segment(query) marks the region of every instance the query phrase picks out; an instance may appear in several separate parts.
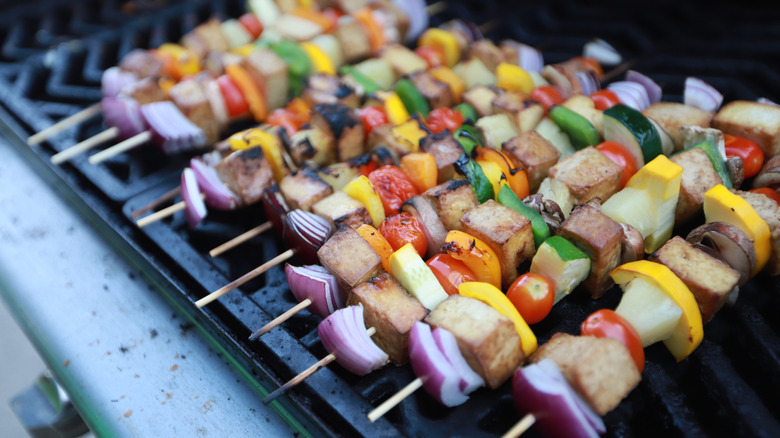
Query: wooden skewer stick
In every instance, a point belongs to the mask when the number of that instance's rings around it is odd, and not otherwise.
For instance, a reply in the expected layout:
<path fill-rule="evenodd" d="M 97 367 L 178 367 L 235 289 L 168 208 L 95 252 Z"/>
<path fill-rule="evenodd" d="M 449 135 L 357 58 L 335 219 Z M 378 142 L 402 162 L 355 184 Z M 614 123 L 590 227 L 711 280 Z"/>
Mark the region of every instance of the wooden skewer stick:
<path fill-rule="evenodd" d="M 438 2 L 427 5 L 425 9 L 429 17 L 432 16 L 436 15 L 443 11 L 447 8 L 447 4 L 446 1 L 438 1 Z"/>
<path fill-rule="evenodd" d="M 289 389 L 300 383 L 323 367 L 328 365 L 336 359 L 335 354 L 331 353 L 311 366 L 274 391 L 263 399 L 263 403 L 267 404 L 279 397 L 281 395 Z M 372 336 L 376 333 L 376 329 L 373 326 L 367 329 L 368 336 Z"/>
<path fill-rule="evenodd" d="M 104 150 L 93 155 L 89 159 L 89 163 L 95 165 L 112 157 L 141 145 L 151 140 L 152 136 L 151 131 L 145 131 L 132 137 Z"/>
<path fill-rule="evenodd" d="M 186 204 L 183 200 L 164 209 L 139 219 L 136 223 L 139 228 L 142 228 L 150 224 L 165 218 L 171 216 L 176 213 L 182 211 L 186 208 Z M 205 194 L 201 194 L 201 198 L 205 199 Z"/>
<path fill-rule="evenodd" d="M 529 413 L 527 414 L 517 423 L 508 431 L 501 438 L 516 438 L 523 434 L 526 431 L 535 423 L 536 419 L 534 415 Z"/>
<path fill-rule="evenodd" d="M 148 211 L 155 209 L 162 204 L 172 199 L 176 196 L 180 194 L 181 190 L 181 186 L 177 186 L 168 192 L 135 211 L 129 216 L 133 219 L 135 219 Z"/>
<path fill-rule="evenodd" d="M 607 82 L 616 77 L 630 68 L 638 61 L 634 59 L 622 63 L 618 65 L 603 75 L 600 81 L 603 83 Z"/>
<path fill-rule="evenodd" d="M 202 298 L 195 303 L 199 309 L 215 300 L 267 271 L 273 267 L 289 259 L 295 255 L 296 251 L 295 249 L 289 249 L 282 253 L 239 278 L 217 290 Z"/>
<path fill-rule="evenodd" d="M 112 127 L 95 135 L 60 152 L 52 156 L 50 160 L 52 164 L 57 165 L 69 160 L 74 157 L 105 142 L 112 140 L 119 135 L 119 129 L 116 127 Z"/>
<path fill-rule="evenodd" d="M 212 257 L 216 257 L 251 239 L 265 232 L 272 228 L 272 223 L 269 221 L 249 230 L 209 251 L 209 255 Z"/>
<path fill-rule="evenodd" d="M 72 115 L 29 137 L 27 141 L 28 145 L 32 146 L 36 145 L 57 134 L 67 129 L 91 118 L 99 114 L 101 110 L 101 106 L 100 103 L 96 103 Z"/>
<path fill-rule="evenodd" d="M 250 341 L 254 341 L 282 323 L 300 311 L 312 304 L 311 299 L 307 298 L 291 308 L 271 321 L 267 324 L 253 333 L 249 338 Z"/>
<path fill-rule="evenodd" d="M 381 404 L 367 415 L 370 422 L 374 422 L 406 398 L 422 387 L 423 383 L 422 378 L 416 378 L 405 387 L 394 395 Z"/>
<path fill-rule="evenodd" d="M 500 21 L 494 19 L 484 23 L 478 26 L 479 31 L 483 34 L 485 34 L 493 30 L 500 25 Z"/>

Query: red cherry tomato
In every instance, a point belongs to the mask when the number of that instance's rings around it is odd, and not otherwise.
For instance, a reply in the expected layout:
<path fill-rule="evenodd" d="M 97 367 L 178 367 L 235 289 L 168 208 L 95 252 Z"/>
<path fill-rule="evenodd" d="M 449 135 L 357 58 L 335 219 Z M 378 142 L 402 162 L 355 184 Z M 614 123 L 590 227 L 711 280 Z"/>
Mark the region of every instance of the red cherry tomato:
<path fill-rule="evenodd" d="M 761 188 L 753 189 L 749 190 L 750 192 L 762 194 L 770 198 L 776 203 L 780 206 L 780 193 L 776 190 L 769 187 L 763 187 Z"/>
<path fill-rule="evenodd" d="M 416 218 L 409 214 L 404 212 L 390 216 L 380 224 L 379 231 L 390 244 L 394 251 L 396 251 L 408 243 L 412 244 L 417 252 L 423 257 L 427 250 L 427 243 L 422 226 Z"/>
<path fill-rule="evenodd" d="M 271 113 L 266 122 L 271 125 L 285 128 L 288 136 L 294 135 L 301 127 L 305 122 L 299 115 L 291 111 L 284 109 L 276 109 Z"/>
<path fill-rule="evenodd" d="M 418 194 L 411 180 L 398 167 L 390 165 L 385 165 L 371 172 L 368 177 L 380 197 L 387 217 L 397 214 L 403 202 Z"/>
<path fill-rule="evenodd" d="M 616 339 L 623 343 L 629 351 L 640 373 L 643 371 L 645 363 L 645 355 L 639 335 L 633 326 L 625 319 L 610 309 L 601 309 L 588 316 L 581 326 L 581 336 L 593 336 L 603 338 L 607 337 Z"/>
<path fill-rule="evenodd" d="M 601 111 L 603 111 L 617 104 L 621 103 L 620 99 L 613 91 L 604 89 L 593 92 L 590 96 L 595 104 L 595 108 Z"/>
<path fill-rule="evenodd" d="M 533 273 L 527 273 L 517 278 L 512 284 L 508 290 L 506 296 L 513 304 L 517 309 L 525 321 L 529 324 L 534 324 L 543 320 L 550 312 L 554 304 L 555 290 L 552 281 L 545 276 Z"/>
<path fill-rule="evenodd" d="M 238 87 L 230 77 L 226 75 L 222 75 L 216 80 L 224 100 L 229 117 L 237 117 L 249 112 L 249 105 Z"/>
<path fill-rule="evenodd" d="M 536 87 L 532 92 L 530 97 L 535 100 L 536 100 L 543 105 L 546 112 L 553 106 L 557 104 L 561 104 L 565 101 L 556 88 L 549 85 L 544 85 Z"/>
<path fill-rule="evenodd" d="M 428 63 L 429 68 L 434 68 L 442 65 L 446 65 L 446 58 L 444 52 L 440 48 L 432 46 L 420 46 L 413 51 L 422 58 Z"/>
<path fill-rule="evenodd" d="M 437 134 L 443 132 L 446 128 L 453 132 L 459 128 L 464 123 L 464 117 L 459 111 L 444 107 L 442 108 L 437 108 L 429 113 L 426 124 L 431 131 Z"/>
<path fill-rule="evenodd" d="M 478 281 L 476 277 L 473 273 L 462 261 L 458 260 L 447 254 L 437 254 L 426 262 L 433 273 L 448 295 L 453 295 L 458 294 L 458 287 L 461 283 L 468 282 Z"/>
<path fill-rule="evenodd" d="M 622 167 L 623 171 L 621 179 L 621 187 L 624 187 L 629 180 L 637 171 L 636 159 L 631 154 L 625 147 L 618 143 L 613 141 L 606 141 L 596 146 L 596 149 L 608 157 L 612 161 Z"/>
<path fill-rule="evenodd" d="M 362 121 L 364 126 L 365 136 L 367 137 L 375 127 L 389 123 L 388 118 L 383 108 L 378 105 L 361 108 L 358 110 L 358 114 Z"/>
<path fill-rule="evenodd" d="M 261 35 L 263 31 L 263 25 L 254 13 L 244 13 L 238 20 L 241 25 L 249 32 L 253 39 L 257 39 Z"/>
<path fill-rule="evenodd" d="M 759 173 L 763 165 L 764 159 L 764 154 L 760 147 L 753 141 L 743 138 L 726 134 L 724 135 L 725 143 L 725 152 L 727 157 L 740 157 L 744 164 L 745 178 L 751 178 Z"/>

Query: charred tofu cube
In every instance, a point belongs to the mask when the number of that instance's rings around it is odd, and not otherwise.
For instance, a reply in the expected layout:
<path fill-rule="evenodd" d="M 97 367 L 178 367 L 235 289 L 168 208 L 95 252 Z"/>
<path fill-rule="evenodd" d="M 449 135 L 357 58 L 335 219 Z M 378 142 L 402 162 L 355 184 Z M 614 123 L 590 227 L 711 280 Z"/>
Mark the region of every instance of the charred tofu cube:
<path fill-rule="evenodd" d="M 312 206 L 319 201 L 325 198 L 333 193 L 333 189 L 325 182 L 313 171 L 308 169 L 304 169 L 284 177 L 279 184 L 280 190 L 289 204 L 290 208 L 310 211 Z"/>
<path fill-rule="evenodd" d="M 215 117 L 210 104 L 206 96 L 199 83 L 193 80 L 182 81 L 170 88 L 169 95 L 171 99 L 187 118 L 197 126 L 202 129 L 206 137 L 207 143 L 212 144 L 216 143 L 219 139 L 220 132 L 222 127 Z"/>
<path fill-rule="evenodd" d="M 317 252 L 319 259 L 323 266 L 336 276 L 343 290 L 352 290 L 358 285 L 384 272 L 381 262 L 381 258 L 366 240 L 361 237 L 353 228 L 346 226 L 341 226 Z"/>
<path fill-rule="evenodd" d="M 332 104 L 318 104 L 313 107 L 311 124 L 332 136 L 335 142 L 337 156 L 340 161 L 344 161 L 357 156 L 364 152 L 364 126 L 359 116 L 349 107 L 341 103 L 334 103 Z"/>
<path fill-rule="evenodd" d="M 513 163 L 515 167 L 525 169 L 528 179 L 531 193 L 535 193 L 538 189 L 541 183 L 547 176 L 549 171 L 558 161 L 561 155 L 560 151 L 541 135 L 537 132 L 532 130 L 521 134 L 511 139 L 503 144 L 502 150 L 510 159 Z"/>
<path fill-rule="evenodd" d="M 698 108 L 675 102 L 657 102 L 642 111 L 645 116 L 653 120 L 666 131 L 672 140 L 677 151 L 682 150 L 684 146 L 684 139 L 680 129 L 683 126 L 698 126 L 702 128 L 709 128 L 713 115 L 711 112 L 704 111 Z"/>
<path fill-rule="evenodd" d="M 367 142 L 368 149 L 375 149 L 383 146 L 388 148 L 395 153 L 396 156 L 401 156 L 419 150 L 419 140 L 425 137 L 426 132 L 415 119 L 411 119 L 402 124 L 395 126 L 389 123 L 375 127 L 369 136 Z"/>
<path fill-rule="evenodd" d="M 371 48 L 369 39 L 366 31 L 362 24 L 350 16 L 346 15 L 339 18 L 337 25 L 332 34 L 338 39 L 345 60 L 348 64 L 352 64 L 367 57 L 371 54 Z"/>
<path fill-rule="evenodd" d="M 410 49 L 402 45 L 396 44 L 391 44 L 382 49 L 381 57 L 387 61 L 392 67 L 397 76 L 405 76 L 420 71 L 428 70 L 428 65 L 426 61 Z"/>
<path fill-rule="evenodd" d="M 680 192 L 675 215 L 675 223 L 683 223 L 690 219 L 702 210 L 704 193 L 718 184 L 723 182 L 713 167 L 712 163 L 704 150 L 697 148 L 692 148 L 671 157 L 671 161 L 681 166 L 683 170 L 681 179 Z"/>
<path fill-rule="evenodd" d="M 460 351 L 471 368 L 482 377 L 490 388 L 495 389 L 502 385 L 525 359 L 519 335 L 513 323 L 506 317 L 490 306 L 478 300 L 459 295 L 452 295 L 442 302 L 425 318 L 425 322 L 434 327 L 440 327 L 452 333 L 457 340 Z"/>
<path fill-rule="evenodd" d="M 299 166 L 308 167 L 314 167 L 323 166 L 336 161 L 336 154 L 333 136 L 329 133 L 324 131 L 318 127 L 310 127 L 299 130 L 291 137 L 289 143 L 289 151 L 292 158 Z"/>
<path fill-rule="evenodd" d="M 756 193 L 740 191 L 735 191 L 738 195 L 747 201 L 756 212 L 768 225 L 770 232 L 771 254 L 770 258 L 764 270 L 770 275 L 776 275 L 780 274 L 780 207 L 773 201 L 765 195 Z"/>
<path fill-rule="evenodd" d="M 358 167 L 349 162 L 339 162 L 323 167 L 318 170 L 318 174 L 320 178 L 332 187 L 334 191 L 342 190 L 347 184 L 360 175 Z"/>
<path fill-rule="evenodd" d="M 483 85 L 478 85 L 465 91 L 462 96 L 462 100 L 474 107 L 480 117 L 484 117 L 494 114 L 493 103 L 494 99 L 498 97 L 498 93 L 493 89 Z"/>
<path fill-rule="evenodd" d="M 738 286 L 740 274 L 724 262 L 715 258 L 701 250 L 695 248 L 679 236 L 675 236 L 649 257 L 649 260 L 665 265 L 686 284 L 696 299 L 704 323 L 708 322 L 727 300 L 731 293 L 738 291 Z"/>
<path fill-rule="evenodd" d="M 462 226 L 459 219 L 464 216 L 466 212 L 476 207 L 478 203 L 476 196 L 468 181 L 462 180 L 453 180 L 439 185 L 438 185 L 426 191 L 421 195 L 430 202 L 447 230 L 462 230 Z"/>
<path fill-rule="evenodd" d="M 286 62 L 272 50 L 267 48 L 260 48 L 252 51 L 244 60 L 243 65 L 253 78 L 259 84 L 264 84 L 263 91 L 269 109 L 271 110 L 284 107 L 287 101 L 288 81 L 288 68 Z"/>
<path fill-rule="evenodd" d="M 507 289 L 518 276 L 518 267 L 526 260 L 532 258 L 535 252 L 535 245 L 530 221 L 520 213 L 493 200 L 489 200 L 470 210 L 460 219 L 463 231 L 485 242 L 497 255 L 501 265 L 503 289 Z"/>
<path fill-rule="evenodd" d="M 162 60 L 151 51 L 140 49 L 134 49 L 126 54 L 119 63 L 121 69 L 134 73 L 141 78 L 155 78 L 162 75 L 163 65 Z"/>
<path fill-rule="evenodd" d="M 422 142 L 421 146 L 422 150 L 433 155 L 438 169 L 438 182 L 441 183 L 451 180 L 454 175 L 454 164 L 465 152 L 449 131 L 446 130 L 438 134 L 432 134 L 425 137 Z"/>
<path fill-rule="evenodd" d="M 135 99 L 138 103 L 140 105 L 167 100 L 164 93 L 160 87 L 158 81 L 153 78 L 147 77 L 128 86 L 121 90 L 121 93 Z"/>
<path fill-rule="evenodd" d="M 722 107 L 712 121 L 712 127 L 719 129 L 725 133 L 740 137 L 744 137 L 757 143 L 768 158 L 780 154 L 780 107 L 768 104 L 746 101 L 733 101 Z"/>
<path fill-rule="evenodd" d="M 473 57 L 479 59 L 489 71 L 495 71 L 497 67 L 500 63 L 505 61 L 505 57 L 502 51 L 489 39 L 485 38 L 476 41 L 469 46 L 469 57 Z"/>
<path fill-rule="evenodd" d="M 319 104 L 330 104 L 341 103 L 352 109 L 356 109 L 360 104 L 360 98 L 352 87 L 342 82 L 338 76 L 334 76 L 323 74 L 313 74 L 308 79 L 302 93 L 302 97 L 310 107 Z"/>
<path fill-rule="evenodd" d="M 623 236 L 622 226 L 615 221 L 602 213 L 599 207 L 589 204 L 576 206 L 568 218 L 558 228 L 557 234 L 567 239 L 588 255 L 591 260 L 591 272 L 582 284 L 594 299 L 601 297 L 613 284 L 609 273 L 620 264 L 621 256 L 621 243 Z"/>
<path fill-rule="evenodd" d="M 343 225 L 356 228 L 363 224 L 373 224 L 368 212 L 364 205 L 360 202 L 352 198 L 342 191 L 337 191 L 312 205 L 312 212 L 325 218 L 337 228 Z"/>
<path fill-rule="evenodd" d="M 452 90 L 449 85 L 437 79 L 432 75 L 426 71 L 420 71 L 411 75 L 410 78 L 416 88 L 426 100 L 432 109 L 445 107 L 450 108 L 456 105 L 456 100 Z"/>
<path fill-rule="evenodd" d="M 620 190 L 620 182 L 623 169 L 593 147 L 589 146 L 562 159 L 548 171 L 548 176 L 555 178 L 567 185 L 575 199 L 575 203 L 581 204 L 598 197 L 604 202 Z"/>
<path fill-rule="evenodd" d="M 640 382 L 641 376 L 628 350 L 620 341 L 610 338 L 599 338 L 588 336 L 574 336 L 563 333 L 557 333 L 534 353 L 530 361 L 536 363 L 545 359 L 549 359 L 555 362 L 570 385 L 599 415 L 604 415 L 616 407 Z"/>
<path fill-rule="evenodd" d="M 260 200 L 265 189 L 274 182 L 272 169 L 261 148 L 255 147 L 241 150 L 233 152 L 215 166 L 218 175 L 228 188 L 240 198 L 244 205 L 251 205 Z"/>
<path fill-rule="evenodd" d="M 521 133 L 533 130 L 543 118 L 545 113 L 544 108 L 537 100 L 531 98 L 528 94 L 517 91 L 507 91 L 496 97 L 492 102 L 493 110 L 495 114 L 506 114 L 512 121 Z"/>
<path fill-rule="evenodd" d="M 347 300 L 347 305 L 362 305 L 364 318 L 366 327 L 374 327 L 377 331 L 371 338 L 381 349 L 387 353 L 392 361 L 399 365 L 406 363 L 409 359 L 408 350 L 408 340 L 409 332 L 415 323 L 422 320 L 427 315 L 427 311 L 418 300 L 413 297 L 393 278 L 388 273 L 383 273 L 358 286 L 351 291 Z"/>

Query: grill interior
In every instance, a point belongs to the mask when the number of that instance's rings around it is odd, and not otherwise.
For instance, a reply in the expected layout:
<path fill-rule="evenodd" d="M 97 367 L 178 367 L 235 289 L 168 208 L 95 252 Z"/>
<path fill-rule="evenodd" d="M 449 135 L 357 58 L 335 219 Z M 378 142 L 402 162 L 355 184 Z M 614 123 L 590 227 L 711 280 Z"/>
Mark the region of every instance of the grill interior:
<path fill-rule="evenodd" d="M 246 340 L 251 332 L 295 304 L 280 266 L 199 311 L 192 302 L 281 252 L 280 242 L 269 232 L 214 260 L 207 255 L 208 250 L 263 221 L 262 209 L 254 207 L 238 212 L 212 212 L 197 230 L 188 230 L 182 213 L 139 231 L 128 218 L 131 213 L 176 186 L 187 157 L 168 157 L 147 146 L 92 167 L 83 155 L 55 170 L 133 251 L 166 279 L 167 293 L 231 345 L 232 350 L 257 378 L 281 384 L 326 354 L 315 331 L 319 318 L 303 311 L 253 344 Z M 664 85 L 664 100 L 680 101 L 685 75 L 696 75 L 716 86 L 728 100 L 766 97 L 780 102 L 780 27 L 772 23 L 780 8 L 747 1 L 704 7 L 695 3 L 663 1 L 646 10 L 629 1 L 621 4 L 604 1 L 507 2 L 471 1 L 450 2 L 444 12 L 432 18 L 434 26 L 456 16 L 479 23 L 497 20 L 488 36 L 494 39 L 513 38 L 542 48 L 547 64 L 580 54 L 584 43 L 596 36 L 612 43 L 636 68 Z M 641 385 L 605 419 L 609 436 L 780 436 L 780 371 L 780 281 L 761 276 L 743 288 L 736 307 L 723 309 L 705 329 L 705 341 L 689 359 L 677 364 L 661 344 L 646 349 L 648 360 Z M 210 16 L 238 16 L 243 10 L 243 1 L 231 0 L 186 2 L 97 0 L 84 2 L 44 1 L 7 6 L 0 19 L 0 96 L 5 120 L 23 138 L 98 100 L 100 73 L 135 47 L 152 47 L 175 39 Z M 491 436 L 505 432 L 516 422 L 509 383 L 497 391 L 479 390 L 462 407 L 444 409 L 422 390 L 371 425 L 364 414 L 415 378 L 409 366 L 390 366 L 359 379 L 333 364 L 317 373 L 288 395 L 319 429 L 333 435 L 405 436 L 440 435 Z M 577 333 L 580 321 L 598 308 L 616 308 L 621 293 L 615 288 L 596 303 L 579 291 L 557 305 L 550 316 L 534 328 L 541 344 L 557 331 Z M 33 150 L 47 167 L 52 154 L 102 130 L 101 119 L 97 119 L 57 136 Z"/>

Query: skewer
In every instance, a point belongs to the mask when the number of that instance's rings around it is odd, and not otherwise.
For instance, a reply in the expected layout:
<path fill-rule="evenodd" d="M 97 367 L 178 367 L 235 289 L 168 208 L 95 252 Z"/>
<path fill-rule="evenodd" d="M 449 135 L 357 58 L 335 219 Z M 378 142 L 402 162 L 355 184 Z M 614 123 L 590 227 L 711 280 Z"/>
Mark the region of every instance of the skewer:
<path fill-rule="evenodd" d="M 95 165 L 112 157 L 141 145 L 152 139 L 152 135 L 151 131 L 145 131 L 95 154 L 89 158 L 89 163 Z"/>
<path fill-rule="evenodd" d="M 50 160 L 52 164 L 57 165 L 69 160 L 74 157 L 105 142 L 109 141 L 115 138 L 119 135 L 119 128 L 115 127 L 110 127 L 110 128 L 101 132 L 66 149 L 52 156 Z"/>
<path fill-rule="evenodd" d="M 267 324 L 253 333 L 249 338 L 250 341 L 254 341 L 282 323 L 300 311 L 306 308 L 313 303 L 310 298 L 307 298 L 296 305 L 277 317 Z"/>
<path fill-rule="evenodd" d="M 164 194 L 160 197 L 152 201 L 144 206 L 133 212 L 130 217 L 133 219 L 135 219 L 144 213 L 151 210 L 155 209 L 163 203 L 172 199 L 176 196 L 181 193 L 181 186 L 177 186 Z"/>
<path fill-rule="evenodd" d="M 139 228 L 142 228 L 150 224 L 165 218 L 171 216 L 176 213 L 182 211 L 186 208 L 186 204 L 183 200 L 164 209 L 139 219 L 136 223 Z M 201 198 L 205 199 L 205 194 L 201 194 Z M 153 202 L 160 201 L 157 200 Z M 172 191 L 168 193 L 172 193 Z"/>
<path fill-rule="evenodd" d="M 260 225 L 249 230 L 209 251 L 209 255 L 213 258 L 218 256 L 253 238 L 272 228 L 272 223 L 268 221 Z"/>
<path fill-rule="evenodd" d="M 535 415 L 528 413 L 517 423 L 508 431 L 501 438 L 517 438 L 530 428 L 536 421 Z"/>
<path fill-rule="evenodd" d="M 422 378 L 416 378 L 405 387 L 370 412 L 367 416 L 370 422 L 374 422 L 406 398 L 422 387 L 423 383 Z"/>
<path fill-rule="evenodd" d="M 316 372 L 321 368 L 328 365 L 336 359 L 336 355 L 334 353 L 330 353 L 322 359 L 311 366 L 274 391 L 262 400 L 264 404 L 268 404 L 277 398 L 289 389 L 295 386 Z M 376 329 L 373 327 L 369 327 L 367 331 L 368 336 L 372 336 L 376 333 Z"/>
<path fill-rule="evenodd" d="M 429 17 L 432 16 L 436 15 L 444 11 L 447 7 L 447 3 L 444 1 L 439 1 L 426 6 L 425 9 Z"/>
<path fill-rule="evenodd" d="M 72 115 L 29 137 L 26 143 L 30 146 L 34 146 L 59 133 L 71 127 L 81 123 L 101 113 L 101 104 L 98 102 Z"/>

